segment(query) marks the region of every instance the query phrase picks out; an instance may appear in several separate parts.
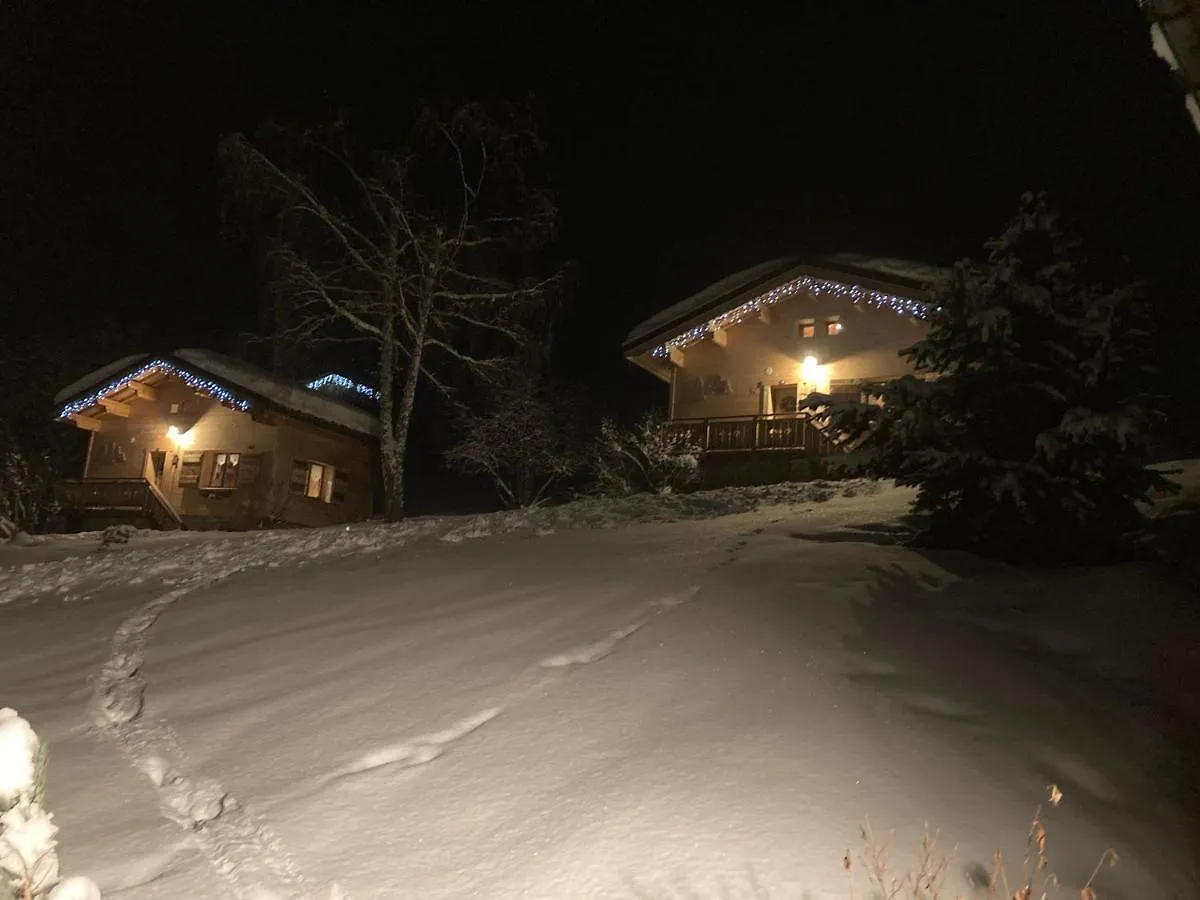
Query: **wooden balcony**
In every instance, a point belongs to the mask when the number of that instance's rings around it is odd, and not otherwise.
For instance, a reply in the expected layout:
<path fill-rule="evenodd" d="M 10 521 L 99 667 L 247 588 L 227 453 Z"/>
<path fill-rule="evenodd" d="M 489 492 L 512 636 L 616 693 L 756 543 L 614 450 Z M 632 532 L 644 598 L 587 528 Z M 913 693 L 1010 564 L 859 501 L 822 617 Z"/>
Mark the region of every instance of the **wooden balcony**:
<path fill-rule="evenodd" d="M 842 452 L 839 445 L 822 431 L 807 413 L 782 413 L 769 415 L 674 420 L 665 424 L 669 433 L 685 435 L 707 452 L 800 451 L 816 459 Z"/>
<path fill-rule="evenodd" d="M 57 493 L 59 504 L 65 512 L 79 520 L 86 530 L 113 524 L 133 524 L 140 527 L 162 530 L 175 530 L 182 527 L 182 521 L 162 492 L 152 483 L 144 479 L 91 478 L 59 481 Z"/>

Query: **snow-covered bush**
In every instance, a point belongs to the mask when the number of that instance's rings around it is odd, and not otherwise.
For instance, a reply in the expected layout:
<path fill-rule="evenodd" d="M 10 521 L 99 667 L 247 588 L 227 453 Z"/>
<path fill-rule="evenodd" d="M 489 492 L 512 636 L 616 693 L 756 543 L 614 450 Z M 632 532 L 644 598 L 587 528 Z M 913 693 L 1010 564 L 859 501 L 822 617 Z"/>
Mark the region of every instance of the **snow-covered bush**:
<path fill-rule="evenodd" d="M 570 408 L 542 384 L 530 377 L 517 376 L 493 386 L 487 393 L 488 407 L 482 412 L 463 410 L 460 415 L 461 440 L 447 452 L 447 463 L 466 474 L 487 474 L 501 499 L 509 508 L 527 507 L 542 502 L 556 485 L 583 468 L 569 429 Z"/>
<path fill-rule="evenodd" d="M 876 473 L 894 477 L 898 484 L 918 487 L 915 511 L 929 513 L 927 543 L 963 548 L 1016 561 L 1043 563 L 1108 559 L 1128 548 L 1143 520 L 1135 503 L 1170 487 L 1161 474 L 1148 469 L 1147 432 L 1159 416 L 1160 400 L 1149 392 L 1149 309 L 1140 286 L 1127 277 L 1120 264 L 1100 265 L 1084 256 L 1080 240 L 1065 232 L 1043 196 L 1028 195 L 1001 235 L 989 243 L 986 262 L 961 261 L 929 299 L 929 335 L 904 352 L 916 373 L 883 386 L 872 404 L 827 405 L 820 413 L 843 439 L 867 443 Z"/>
<path fill-rule="evenodd" d="M 46 750 L 31 726 L 10 707 L 0 710 L 0 897 L 24 900 L 100 900 L 100 890 L 89 879 L 77 877 L 60 881 L 56 839 L 57 829 L 43 804 L 46 768 Z"/>
<path fill-rule="evenodd" d="M 595 492 L 603 496 L 624 496 L 645 491 L 668 493 L 687 487 L 699 479 L 699 460 L 702 448 L 685 433 L 670 431 L 659 415 L 649 413 L 630 429 L 623 429 L 608 417 L 602 421 L 593 452 L 592 467 Z"/>

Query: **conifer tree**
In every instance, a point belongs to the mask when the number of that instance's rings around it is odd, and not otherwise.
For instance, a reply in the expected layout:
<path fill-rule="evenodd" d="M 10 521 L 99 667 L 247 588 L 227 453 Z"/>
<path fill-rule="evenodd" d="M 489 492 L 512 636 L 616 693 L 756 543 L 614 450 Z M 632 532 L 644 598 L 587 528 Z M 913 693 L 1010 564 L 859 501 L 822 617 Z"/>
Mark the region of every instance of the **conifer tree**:
<path fill-rule="evenodd" d="M 1109 559 L 1128 548 L 1142 520 L 1135 503 L 1172 484 L 1148 467 L 1147 430 L 1160 414 L 1160 400 L 1150 392 L 1151 320 L 1145 293 L 1120 262 L 1109 265 L 1087 258 L 1081 241 L 1061 226 L 1060 217 L 1043 195 L 1025 194 L 1018 213 L 988 245 L 986 262 L 961 261 L 935 290 L 929 304 L 927 336 L 903 353 L 916 373 L 891 382 L 880 391 L 881 406 L 826 406 L 822 413 L 836 432 L 872 447 L 876 469 L 918 489 L 915 511 L 928 514 L 927 544 L 963 548 L 1016 561 L 1047 563 Z"/>

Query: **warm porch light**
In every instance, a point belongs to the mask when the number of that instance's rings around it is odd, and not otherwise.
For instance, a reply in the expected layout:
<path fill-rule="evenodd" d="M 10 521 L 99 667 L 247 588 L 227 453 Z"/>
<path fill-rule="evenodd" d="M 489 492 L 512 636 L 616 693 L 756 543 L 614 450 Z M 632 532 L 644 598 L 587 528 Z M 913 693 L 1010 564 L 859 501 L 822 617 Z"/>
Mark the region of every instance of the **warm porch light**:
<path fill-rule="evenodd" d="M 170 425 L 167 431 L 168 437 L 172 439 L 177 446 L 181 448 L 188 446 L 192 443 L 193 436 L 190 431 L 181 431 L 176 425 Z"/>
<path fill-rule="evenodd" d="M 817 360 L 814 356 L 809 355 L 804 357 L 800 367 L 800 374 L 804 381 L 809 382 L 815 381 L 819 368 Z"/>

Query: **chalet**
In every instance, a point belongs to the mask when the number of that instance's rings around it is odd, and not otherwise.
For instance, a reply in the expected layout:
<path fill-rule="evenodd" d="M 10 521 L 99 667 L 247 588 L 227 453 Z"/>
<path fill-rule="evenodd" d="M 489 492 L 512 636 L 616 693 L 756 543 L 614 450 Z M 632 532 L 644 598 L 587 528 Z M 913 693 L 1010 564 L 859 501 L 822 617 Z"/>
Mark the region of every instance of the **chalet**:
<path fill-rule="evenodd" d="M 809 458 L 828 455 L 836 448 L 799 406 L 813 392 L 859 399 L 867 387 L 904 374 L 908 368 L 899 353 L 926 333 L 923 319 L 929 286 L 944 271 L 921 263 L 837 253 L 810 264 L 794 258 L 772 260 L 729 276 L 635 326 L 622 347 L 626 358 L 669 385 L 668 428 L 688 433 L 709 453 L 767 451 Z"/>
<path fill-rule="evenodd" d="M 368 519 L 376 506 L 379 417 L 368 407 L 374 391 L 333 373 L 302 386 L 285 382 L 238 360 L 209 351 L 184 349 L 165 354 L 128 356 L 91 373 L 60 391 L 55 399 L 57 419 L 89 432 L 89 444 L 82 477 L 60 484 L 59 497 L 68 523 L 83 529 L 121 522 L 162 529 L 186 527 L 244 529 L 266 524 L 320 526 Z"/>

